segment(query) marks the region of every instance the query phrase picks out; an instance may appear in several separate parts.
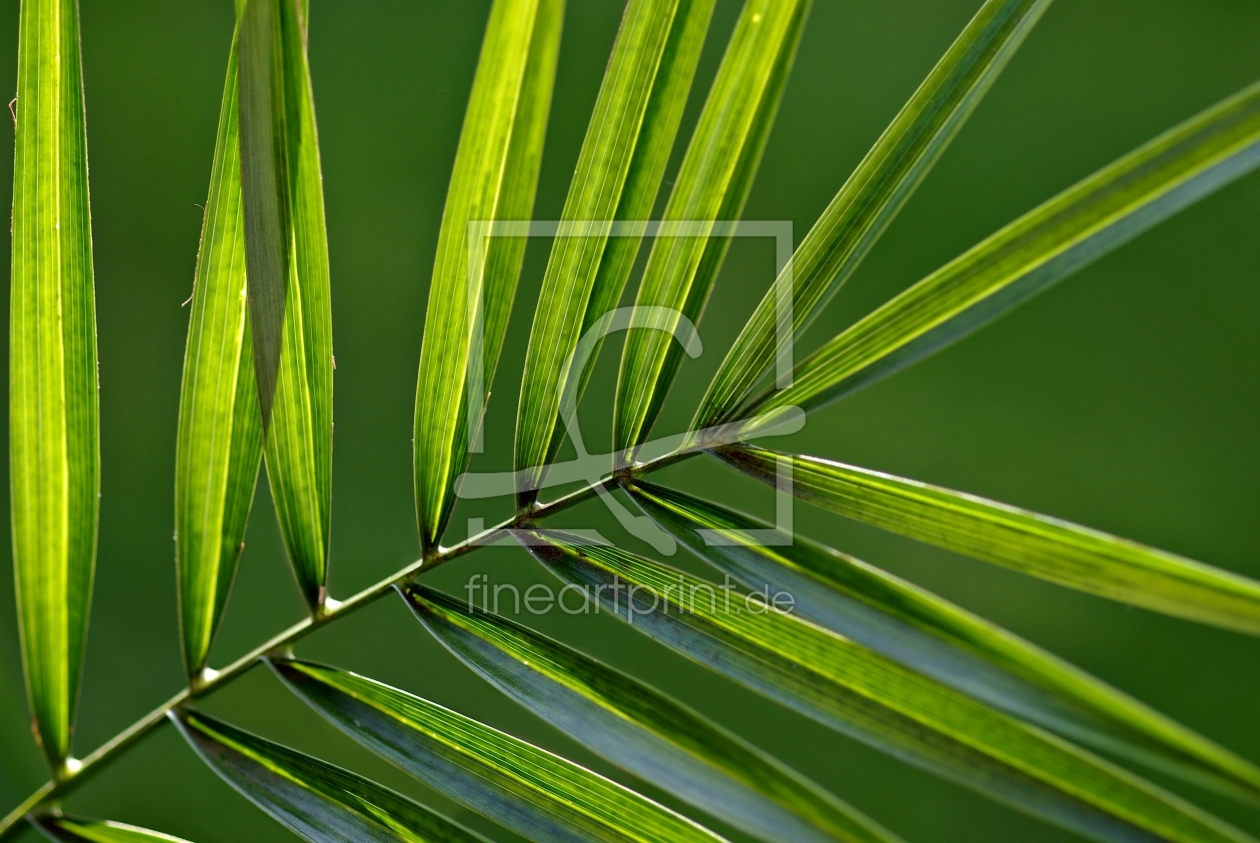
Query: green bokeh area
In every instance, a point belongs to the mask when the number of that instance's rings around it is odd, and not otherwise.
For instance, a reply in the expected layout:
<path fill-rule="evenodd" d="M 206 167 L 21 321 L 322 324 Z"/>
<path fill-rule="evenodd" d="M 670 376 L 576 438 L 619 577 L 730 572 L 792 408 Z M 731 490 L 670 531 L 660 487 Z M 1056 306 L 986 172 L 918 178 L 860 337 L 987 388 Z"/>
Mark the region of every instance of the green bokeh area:
<path fill-rule="evenodd" d="M 1009 501 L 1260 577 L 1260 175 L 1253 174 L 1142 236 L 1004 319 L 909 371 L 814 415 L 790 447 Z M 172 533 L 176 416 L 189 296 L 232 20 L 230 0 L 84 0 L 82 12 L 99 327 L 103 473 L 98 577 L 76 746 L 82 756 L 180 687 Z M 411 415 L 426 296 L 445 193 L 488 3 L 314 0 L 310 39 L 327 196 L 337 367 L 332 596 L 344 597 L 411 561 L 418 552 L 411 493 Z M 1159 132 L 1260 77 L 1260 5 L 1252 0 L 1058 0 L 861 270 L 801 343 L 806 351 L 1012 218 Z M 1085 667 L 1255 761 L 1260 759 L 1260 642 L 1089 597 L 875 531 L 799 505 L 796 528 L 936 590 Z M 976 8 L 978 0 L 818 0 L 745 217 L 793 221 L 798 240 Z M 1071 836 L 877 754 L 687 663 L 608 618 L 555 614 L 523 620 L 645 678 L 751 738 L 913 841 L 1059 841 Z M 304 641 L 298 654 L 350 668 L 426 696 L 676 802 L 602 762 L 486 686 L 441 649 L 392 596 Z M 69 799 L 68 810 L 152 827 L 202 843 L 293 839 L 206 769 L 166 726 Z M 557 218 L 621 12 L 613 0 L 571 0 L 535 218 Z M 501 840 L 513 838 L 419 786 L 334 731 L 260 668 L 204 702 L 207 710 L 417 796 Z M 222 665 L 302 614 L 262 482 L 232 603 L 213 661 Z M 706 354 L 685 364 L 657 433 L 678 431 L 773 272 L 772 243 L 752 240 L 734 245 L 701 328 Z M 0 577 L 0 814 L 45 779 L 25 713 L 11 576 Z M 548 243 L 531 243 L 476 469 L 508 468 L 521 363 Z M 765 515 L 774 510 L 769 490 L 702 458 L 666 470 L 656 477 Z M 517 548 L 490 548 L 435 572 L 432 582 L 457 593 L 475 572 L 522 586 L 548 577 Z M 581 415 L 589 444 L 606 447 L 620 342 L 608 345 Z M 721 0 L 681 136 L 687 138 L 739 5 Z M 15 89 L 17 2 L 0 13 L 0 89 Z M 1175 782 L 1183 794 L 1258 835 L 1260 814 Z M 465 537 L 468 518 L 500 519 L 508 501 L 461 502 L 446 543 Z M 600 502 L 558 516 L 556 526 L 597 528 L 624 538 Z"/>

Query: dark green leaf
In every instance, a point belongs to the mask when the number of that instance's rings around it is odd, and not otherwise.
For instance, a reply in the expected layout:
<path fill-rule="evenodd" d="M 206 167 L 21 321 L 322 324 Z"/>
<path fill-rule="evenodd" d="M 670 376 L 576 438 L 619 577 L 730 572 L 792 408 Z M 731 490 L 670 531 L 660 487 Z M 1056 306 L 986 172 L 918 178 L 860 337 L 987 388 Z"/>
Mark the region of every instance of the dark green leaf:
<path fill-rule="evenodd" d="M 26 679 L 38 739 L 51 766 L 58 771 L 69 756 L 90 608 L 97 535 L 99 483 L 98 385 L 95 313 L 78 9 L 76 0 L 26 0 L 21 4 L 12 227 L 12 276 L 10 310 L 10 458 L 13 547 Z"/>
<path fill-rule="evenodd" d="M 456 479 L 467 465 L 473 443 L 468 424 L 480 425 L 507 326 L 526 243 L 525 238 L 475 230 L 469 226 L 494 220 L 527 220 L 532 210 L 555 73 L 564 7 L 563 0 L 496 0 L 488 22 L 447 199 L 430 290 L 416 396 L 414 468 L 418 523 L 425 548 L 436 546 L 454 502 Z M 481 402 L 469 408 L 470 372 L 481 375 Z M 472 254 L 480 258 L 469 267 Z"/>
<path fill-rule="evenodd" d="M 1005 227 L 842 332 L 796 367 L 791 387 L 764 393 L 739 413 L 766 412 L 790 405 L 811 410 L 859 389 L 909 365 L 986 324 L 1066 276 L 1190 204 L 1260 165 L 1260 84 L 1255 84 L 1146 144 Z"/>
<path fill-rule="evenodd" d="M 302 595 L 313 612 L 319 610 L 325 597 L 331 494 L 332 405 L 332 360 L 329 270 L 317 133 L 306 50 L 305 8 L 295 0 L 246 0 L 240 30 L 239 104 L 242 188 L 251 325 L 270 486 L 285 543 Z"/>
<path fill-rule="evenodd" d="M 294 661 L 275 662 L 274 668 L 296 693 L 348 734 L 454 800 L 494 820 L 522 836 L 545 843 L 553 841 L 640 841 L 644 843 L 670 843 L 674 841 L 718 841 L 722 839 L 687 819 L 626 788 L 573 763 L 430 702 L 366 678 L 338 670 Z"/>
<path fill-rule="evenodd" d="M 485 843 L 485 839 L 423 806 L 355 774 L 241 730 L 199 712 L 185 711 L 171 714 L 184 736 L 206 763 L 242 795 L 303 839 L 316 843 Z"/>
<path fill-rule="evenodd" d="M 241 551 L 261 458 L 261 423 L 246 297 L 245 246 L 242 217 L 237 102 L 237 54 L 233 41 L 219 121 L 218 135 L 198 258 L 183 371 L 176 458 L 176 541 L 184 663 L 190 676 L 198 676 L 204 667 L 230 593 Z"/>
<path fill-rule="evenodd" d="M 772 607 L 762 598 L 704 581 L 615 548 L 570 546 L 551 533 L 528 533 L 529 549 L 553 573 L 644 633 L 684 655 L 822 723 L 892 755 L 1054 823 L 1100 840 L 1251 841 L 1249 836 L 1138 777 L 1059 738 L 962 695 L 855 642 Z"/>
<path fill-rule="evenodd" d="M 639 237 L 608 238 L 614 221 L 638 221 L 650 214 L 688 94 L 715 0 L 630 0 L 604 78 L 561 217 L 581 230 L 555 240 L 535 312 L 522 383 L 515 440 L 515 468 L 521 474 L 519 502 L 531 505 L 547 468 L 564 439 L 561 417 L 573 411 L 588 380 L 600 343 L 594 342 L 587 360 L 575 360 L 579 340 L 618 302 L 637 253 Z"/>
<path fill-rule="evenodd" d="M 761 839 L 803 841 L 896 841 L 895 836 L 805 778 L 664 694 L 579 652 L 513 622 L 430 589 L 410 585 L 402 592 L 418 618 L 443 645 L 488 682 L 562 731 L 646 781 Z"/>
<path fill-rule="evenodd" d="M 699 556 L 754 591 L 791 594 L 795 614 L 848 637 L 961 692 L 1074 739 L 1127 756 L 1260 804 L 1260 771 L 1255 766 L 1055 656 L 956 605 L 859 560 L 795 535 L 780 533 L 743 514 L 638 480 L 630 489 L 636 500 L 658 524 Z"/>
<path fill-rule="evenodd" d="M 710 236 L 713 222 L 740 218 L 774 120 L 811 4 L 809 0 L 747 0 L 703 109 L 664 213 L 665 221 L 698 221 L 704 230 L 687 237 L 661 236 L 655 239 L 635 302 L 637 307 L 666 307 L 698 324 L 730 242 L 730 235 Z M 644 441 L 658 415 L 681 360 L 685 345 L 675 337 L 679 320 L 677 316 L 652 329 L 630 330 L 624 347 L 616 396 L 614 447 L 628 464 L 633 460 L 633 449 Z"/>
<path fill-rule="evenodd" d="M 804 330 L 850 276 L 948 146 L 1047 7 L 1050 0 L 988 0 L 872 148 L 801 243 L 788 266 L 771 287 L 727 355 L 699 407 L 692 428 L 698 430 L 731 420 L 731 415 L 784 349 L 777 320 L 790 291 L 791 317 L 785 336 L 794 336 Z"/>

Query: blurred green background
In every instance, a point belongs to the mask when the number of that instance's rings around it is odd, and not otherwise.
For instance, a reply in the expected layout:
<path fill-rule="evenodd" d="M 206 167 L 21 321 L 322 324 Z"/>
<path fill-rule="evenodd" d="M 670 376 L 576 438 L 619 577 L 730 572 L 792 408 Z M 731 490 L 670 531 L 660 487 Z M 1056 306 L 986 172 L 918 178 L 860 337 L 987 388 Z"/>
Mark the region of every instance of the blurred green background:
<path fill-rule="evenodd" d="M 1260 573 L 1260 174 L 1253 174 L 1157 228 L 996 324 L 915 368 L 811 417 L 794 448 L 979 493 L 1118 533 L 1255 577 Z M 189 295 L 232 19 L 230 0 L 85 0 L 82 11 L 99 327 L 103 473 L 98 577 L 76 746 L 84 755 L 180 687 L 172 535 L 174 436 Z M 417 553 L 410 474 L 412 400 L 428 283 L 444 196 L 488 2 L 314 0 L 310 35 L 327 197 L 337 364 L 332 594 L 341 598 L 411 561 Z M 810 348 L 1010 219 L 1150 137 L 1260 77 L 1260 5 L 1252 0 L 1058 0 L 877 249 L 803 342 Z M 799 505 L 797 528 L 942 593 L 1063 655 L 1254 760 L 1260 760 L 1260 642 L 1091 598 L 856 525 Z M 978 5 L 977 0 L 818 0 L 745 217 L 793 220 L 798 240 Z M 913 841 L 1054 841 L 1070 836 L 886 758 L 705 672 L 607 619 L 554 614 L 527 621 L 641 675 L 771 750 Z M 202 767 L 171 729 L 164 727 L 70 800 L 68 810 L 151 826 L 198 842 L 293 839 Z M 630 781 L 493 691 L 434 644 L 392 597 L 304 641 L 298 652 L 397 684 Z M 557 217 L 621 12 L 614 0 L 571 0 L 535 218 Z M 333 730 L 259 669 L 203 703 L 207 709 L 421 797 L 485 831 L 491 826 L 421 788 Z M 295 620 L 301 612 L 262 482 L 233 603 L 214 658 L 220 664 Z M 774 271 L 772 243 L 747 241 L 733 246 L 701 330 L 708 352 L 685 366 L 658 433 L 678 429 Z M 0 814 L 45 779 L 26 723 L 11 577 L 0 577 Z M 477 468 L 507 468 L 523 350 L 548 243 L 531 244 Z M 769 490 L 700 459 L 657 476 L 768 515 Z M 520 549 L 494 548 L 462 559 L 432 577 L 452 591 L 480 571 L 500 582 L 548 581 Z M 589 442 L 606 445 L 618 344 L 608 348 L 581 415 Z M 720 0 L 681 138 L 686 139 L 739 7 Z M 17 1 L 0 13 L 0 90 L 15 89 Z M 1260 815 L 1189 787 L 1176 789 L 1256 834 Z M 502 518 L 508 502 L 462 502 L 447 543 L 464 537 L 467 517 Z M 597 502 L 557 517 L 555 526 L 616 528 Z M 11 158 L 4 155 L 0 190 L 9 191 Z"/>

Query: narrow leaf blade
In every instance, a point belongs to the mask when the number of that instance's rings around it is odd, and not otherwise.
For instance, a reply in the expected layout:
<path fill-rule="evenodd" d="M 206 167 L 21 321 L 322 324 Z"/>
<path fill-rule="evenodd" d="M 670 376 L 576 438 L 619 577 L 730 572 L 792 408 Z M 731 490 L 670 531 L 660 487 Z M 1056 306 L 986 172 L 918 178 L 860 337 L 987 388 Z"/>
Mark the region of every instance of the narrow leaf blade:
<path fill-rule="evenodd" d="M 1260 769 L 1145 705 L 1040 648 L 958 606 L 871 565 L 800 537 L 777 532 L 755 518 L 638 480 L 630 489 L 637 503 L 661 526 L 701 558 L 753 591 L 791 594 L 794 614 L 854 640 L 963 693 L 1070 738 L 1144 762 L 1187 779 L 1260 805 Z"/>
<path fill-rule="evenodd" d="M 1260 165 L 1260 86 L 1259 82 L 1176 127 L 1021 217 L 851 326 L 796 366 L 791 387 L 764 393 L 741 412 L 766 411 L 796 405 L 808 411 L 849 394 L 903 368 L 961 338 L 1169 216 Z"/>
<path fill-rule="evenodd" d="M 792 457 L 756 448 L 740 447 L 721 450 L 722 459 L 758 478 L 774 484 L 778 459 L 791 459 L 794 492 L 803 499 L 846 516 L 957 552 L 1083 591 L 1179 617 L 1253 635 L 1260 634 L 1260 582 L 1166 552 L 1074 524 L 963 493 L 814 457 Z"/>
<path fill-rule="evenodd" d="M 1100 840 L 1251 841 L 1247 835 L 1149 783 L 1061 739 L 965 697 L 846 638 L 727 589 L 720 598 L 715 585 L 615 548 L 572 546 L 551 533 L 529 533 L 529 551 L 562 580 L 588 590 L 586 596 L 670 648 L 828 726 L 901 759 L 1043 819 Z"/>
<path fill-rule="evenodd" d="M 784 349 L 784 338 L 802 333 L 851 275 L 949 145 L 1048 6 L 1050 0 L 987 0 L 852 174 L 794 253 L 790 267 L 780 274 L 729 351 L 700 404 L 692 428 L 698 430 L 726 422 Z M 779 318 L 785 315 L 783 300 L 791 302 L 791 317 L 781 338 Z"/>
<path fill-rule="evenodd" d="M 509 620 L 427 588 L 408 585 L 402 593 L 419 620 L 453 654 L 498 689 L 573 738 L 646 781 L 763 840 L 824 841 L 897 841 L 895 836 L 805 778 L 690 709 L 650 687 L 579 652 Z"/>
<path fill-rule="evenodd" d="M 520 505 L 532 505 L 546 469 L 564 439 L 560 418 L 575 407 L 600 347 L 598 339 L 588 345 L 589 357 L 576 359 L 580 341 L 620 298 L 638 249 L 638 237 L 609 239 L 613 222 L 640 220 L 651 211 L 687 97 L 715 0 L 629 0 L 561 217 L 581 230 L 555 239 L 534 317 L 519 401 L 515 442 L 515 468 L 521 475 Z"/>
<path fill-rule="evenodd" d="M 326 595 L 331 487 L 332 415 L 332 350 L 329 270 L 318 140 L 306 46 L 306 9 L 295 0 L 247 0 L 242 14 L 240 60 L 240 129 L 247 268 L 253 337 L 269 482 L 286 548 L 303 597 L 312 611 L 318 611 Z"/>
<path fill-rule="evenodd" d="M 312 843 L 486 843 L 485 839 L 425 807 L 357 775 L 239 729 L 200 712 L 184 711 L 171 714 L 179 729 L 204 762 L 237 791 L 292 832 Z"/>
<path fill-rule="evenodd" d="M 248 320 L 244 232 L 242 218 L 237 103 L 237 51 L 234 39 L 221 109 L 215 155 L 198 257 L 184 362 L 176 456 L 176 550 L 184 663 L 190 678 L 202 672 L 227 602 L 242 549 L 262 454 L 261 420 Z"/>
<path fill-rule="evenodd" d="M 152 843 L 156 841 L 167 843 L 189 843 L 180 838 L 130 825 L 115 822 L 81 819 L 64 816 L 44 817 L 31 822 L 49 839 L 66 843 Z"/>
<path fill-rule="evenodd" d="M 448 194 L 429 297 L 416 394 L 414 468 L 417 515 L 423 545 L 435 548 L 455 500 L 455 480 L 466 467 L 472 444 L 468 424 L 480 424 L 504 338 L 527 240 L 472 228 L 487 221 L 528 219 L 532 210 L 558 56 L 564 0 L 496 0 L 488 22 Z M 469 407 L 469 379 L 475 372 L 480 378 L 483 396 L 479 406 Z"/>
<path fill-rule="evenodd" d="M 540 841 L 636 841 L 662 843 L 677 841 L 721 841 L 720 837 L 644 797 L 578 765 L 442 707 L 396 689 L 347 672 L 296 661 L 282 661 L 273 665 L 283 680 L 319 712 L 352 737 L 451 798 L 529 839 Z"/>
<path fill-rule="evenodd" d="M 711 236 L 713 222 L 736 220 L 741 216 L 774 120 L 811 4 L 809 0 L 751 0 L 744 5 L 678 175 L 663 217 L 667 221 L 695 221 L 702 230 L 685 237 L 664 236 L 656 237 L 636 299 L 637 307 L 665 307 L 698 324 L 730 242 L 730 235 Z M 675 316 L 656 328 L 630 330 L 623 352 L 616 396 L 614 444 L 617 451 L 631 452 L 648 435 L 680 364 L 684 346 L 676 336 L 680 319 Z"/>
<path fill-rule="evenodd" d="M 10 317 L 10 460 L 12 521 L 15 574 L 26 681 L 37 735 L 49 764 L 57 771 L 69 756 L 90 608 L 97 535 L 99 484 L 99 421 L 95 313 L 78 8 L 75 0 L 29 0 L 21 5 L 12 234 L 12 275 Z"/>

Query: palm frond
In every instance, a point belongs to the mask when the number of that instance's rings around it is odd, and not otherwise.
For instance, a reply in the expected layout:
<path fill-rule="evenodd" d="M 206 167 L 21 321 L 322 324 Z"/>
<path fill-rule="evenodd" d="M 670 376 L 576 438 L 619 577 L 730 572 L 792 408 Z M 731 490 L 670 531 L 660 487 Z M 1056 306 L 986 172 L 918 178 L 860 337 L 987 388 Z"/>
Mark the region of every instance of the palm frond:
<path fill-rule="evenodd" d="M 65 816 L 48 816 L 32 822 L 48 839 L 65 843 L 154 843 L 189 843 L 180 838 L 130 825 L 114 822 L 82 819 Z"/>

